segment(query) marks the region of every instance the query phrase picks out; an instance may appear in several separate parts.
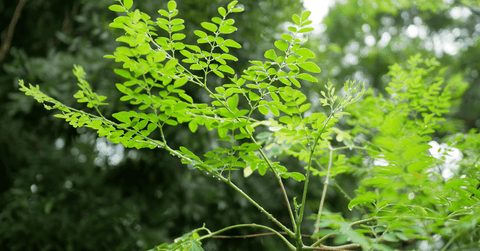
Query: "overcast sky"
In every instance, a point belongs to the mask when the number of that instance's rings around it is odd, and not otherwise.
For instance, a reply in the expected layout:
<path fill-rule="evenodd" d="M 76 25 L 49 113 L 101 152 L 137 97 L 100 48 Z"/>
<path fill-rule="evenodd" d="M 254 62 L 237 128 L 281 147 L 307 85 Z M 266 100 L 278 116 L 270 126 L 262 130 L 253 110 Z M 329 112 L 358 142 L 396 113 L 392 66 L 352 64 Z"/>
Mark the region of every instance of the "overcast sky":
<path fill-rule="evenodd" d="M 329 6 L 331 6 L 334 4 L 334 0 L 303 0 L 305 8 L 308 10 L 312 12 L 309 19 L 313 21 L 313 23 L 320 23 L 327 14 Z"/>

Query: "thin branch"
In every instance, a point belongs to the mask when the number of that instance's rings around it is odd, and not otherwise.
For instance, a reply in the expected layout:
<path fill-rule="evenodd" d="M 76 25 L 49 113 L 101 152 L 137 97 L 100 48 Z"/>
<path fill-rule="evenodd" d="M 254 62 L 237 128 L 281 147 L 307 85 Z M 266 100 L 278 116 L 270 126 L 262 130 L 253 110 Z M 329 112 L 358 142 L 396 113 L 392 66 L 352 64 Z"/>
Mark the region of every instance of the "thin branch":
<path fill-rule="evenodd" d="M 340 183 L 339 185 L 333 177 L 332 179 L 333 185 L 335 185 L 338 189 L 348 200 L 352 200 L 351 196 L 340 186 Z M 319 162 L 316 158 L 314 161 L 317 165 L 318 166 L 322 169 L 323 172 L 325 169 Z"/>
<path fill-rule="evenodd" d="M 275 174 L 275 177 L 281 189 L 290 216 L 294 231 L 296 231 L 296 227 L 295 220 L 293 214 L 292 209 L 289 202 L 287 193 L 280 176 L 277 172 L 273 167 L 273 166 L 263 151 L 260 148 L 258 151 L 262 156 L 272 172 Z M 207 75 L 207 71 L 203 71 L 206 73 L 203 84 L 198 77 L 190 72 L 186 67 L 179 63 L 178 66 L 180 66 L 186 74 L 183 74 L 186 76 L 193 82 L 205 89 L 210 95 L 216 99 L 216 101 L 220 102 L 224 108 L 228 110 L 231 114 L 235 114 L 228 106 L 225 102 L 221 101 L 206 85 Z M 169 55 L 167 51 L 163 50 L 161 46 L 154 42 L 158 49 L 166 53 L 167 58 L 174 58 L 173 56 Z M 244 128 L 249 134 L 250 138 L 253 143 L 257 144 L 255 139 L 248 129 Z M 241 122 L 239 117 L 235 118 L 236 122 Z M 293 234 L 289 229 L 288 232 Z M 246 120 L 250 120 L 249 116 Z M 151 34 L 149 33 L 149 34 L 151 38 Z"/>
<path fill-rule="evenodd" d="M 211 238 L 247 238 L 258 237 L 265 236 L 276 235 L 276 233 L 262 233 L 258 234 L 254 234 L 244 235 L 235 236 L 219 235 L 214 236 Z M 310 238 L 311 236 L 312 235 L 302 234 L 302 237 Z M 284 232 L 277 232 L 283 235 L 288 235 L 288 233 Z"/>
<path fill-rule="evenodd" d="M 288 233 L 289 236 L 293 236 L 294 234 L 292 231 L 285 226 L 268 212 L 254 200 L 251 198 L 244 192 L 233 183 L 228 180 L 228 178 L 226 178 L 216 173 L 210 173 L 218 178 L 219 178 L 230 186 L 238 192 L 243 196 L 251 203 L 256 207 L 278 226 L 283 230 Z"/>
<path fill-rule="evenodd" d="M 334 116 L 335 110 L 333 110 L 329 117 L 326 120 L 323 125 L 322 129 L 320 130 L 319 131 L 317 136 L 313 143 L 314 143 L 311 149 L 308 164 L 306 177 L 305 181 L 303 194 L 302 199 L 302 205 L 300 209 L 300 213 L 297 219 L 297 225 L 296 229 L 297 237 L 298 238 L 301 225 L 303 218 L 306 200 L 307 191 L 309 182 L 309 179 L 311 171 L 311 167 L 314 153 L 317 145 L 321 137 L 331 118 Z"/>
<path fill-rule="evenodd" d="M 0 62 L 2 61 L 9 49 L 13 38 L 15 27 L 17 23 L 20 16 L 22 10 L 26 2 L 26 0 L 20 0 L 15 10 L 14 15 L 9 25 L 6 37 L 4 40 L 3 44 L 0 49 Z"/>
<path fill-rule="evenodd" d="M 359 244 L 349 244 L 345 245 L 333 247 L 331 246 L 320 245 L 317 247 L 303 247 L 304 250 L 319 250 L 332 251 L 336 251 L 349 250 L 361 247 Z"/>
<path fill-rule="evenodd" d="M 335 235 L 335 232 L 328 234 L 319 239 L 309 247 L 324 246 L 321 244 L 320 243 L 326 239 Z M 360 220 L 350 223 L 350 227 L 351 227 L 358 224 L 364 223 L 370 221 L 376 220 L 377 218 L 378 217 L 373 217 L 371 218 Z"/>
<path fill-rule="evenodd" d="M 255 224 L 254 223 L 252 224 L 243 224 L 233 225 L 222 229 L 211 233 L 207 235 L 202 236 L 198 239 L 199 241 L 203 239 L 210 238 L 214 238 L 214 236 L 222 232 L 235 228 L 244 227 L 248 227 L 261 228 L 266 229 L 270 231 L 274 234 L 278 236 L 286 243 L 290 250 L 295 250 L 295 246 L 292 245 L 282 234 L 271 228 L 267 226 Z"/>
<path fill-rule="evenodd" d="M 326 178 L 320 204 L 317 216 L 317 222 L 316 220 L 317 225 L 315 228 L 314 232 L 314 236 L 319 230 L 318 224 L 320 223 L 321 219 L 321 215 L 325 198 L 326 196 L 327 187 L 328 187 L 331 167 L 332 166 L 333 150 L 331 149 L 330 148 L 329 163 Z"/>

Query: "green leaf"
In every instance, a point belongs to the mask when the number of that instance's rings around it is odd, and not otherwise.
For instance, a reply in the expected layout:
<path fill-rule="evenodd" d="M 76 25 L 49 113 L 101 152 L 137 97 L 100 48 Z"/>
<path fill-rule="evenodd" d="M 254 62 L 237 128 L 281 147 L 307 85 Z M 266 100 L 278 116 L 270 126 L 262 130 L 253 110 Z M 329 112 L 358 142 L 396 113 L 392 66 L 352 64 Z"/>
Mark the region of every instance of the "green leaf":
<path fill-rule="evenodd" d="M 177 59 L 172 59 L 170 60 L 166 63 L 164 68 L 167 70 L 169 70 L 173 68 L 177 65 L 178 61 Z"/>
<path fill-rule="evenodd" d="M 237 94 L 234 95 L 227 99 L 227 106 L 232 110 L 238 109 L 237 108 L 239 100 L 239 98 Z"/>
<path fill-rule="evenodd" d="M 302 113 L 306 111 L 310 108 L 311 104 L 309 103 L 307 104 L 305 104 L 300 107 L 299 112 Z"/>
<path fill-rule="evenodd" d="M 286 78 L 279 78 L 280 81 L 286 85 L 289 86 L 291 85 L 290 81 Z"/>
<path fill-rule="evenodd" d="M 258 107 L 259 110 L 262 114 L 267 115 L 269 114 L 269 109 L 265 106 L 262 105 Z"/>
<path fill-rule="evenodd" d="M 124 123 L 129 124 L 131 123 L 130 116 L 128 112 L 117 112 L 119 113 L 115 113 L 111 115 L 119 121 Z"/>
<path fill-rule="evenodd" d="M 179 18 L 176 18 L 170 21 L 172 22 L 169 22 L 173 25 L 183 24 L 184 22 L 184 20 Z"/>
<path fill-rule="evenodd" d="M 203 22 L 202 21 L 201 26 L 207 30 L 212 32 L 216 32 L 218 28 L 215 24 L 208 22 Z"/>
<path fill-rule="evenodd" d="M 181 40 L 183 40 L 186 36 L 187 35 L 180 33 L 175 33 L 174 35 L 173 33 L 172 40 L 176 41 Z"/>
<path fill-rule="evenodd" d="M 191 240 L 191 245 L 192 245 L 190 249 L 187 251 L 204 251 L 204 250 L 201 246 L 198 241 L 194 240 Z"/>
<path fill-rule="evenodd" d="M 225 9 L 226 8 L 220 7 L 219 6 L 218 11 L 221 16 L 226 16 L 226 14 L 227 14 Z"/>
<path fill-rule="evenodd" d="M 143 55 L 149 54 L 152 50 L 149 44 L 147 43 L 143 43 L 139 45 L 138 44 L 137 50 L 138 54 Z"/>
<path fill-rule="evenodd" d="M 306 21 L 309 17 L 311 13 L 310 11 L 304 11 L 301 16 L 301 22 L 302 22 Z"/>
<path fill-rule="evenodd" d="M 375 199 L 370 197 L 359 197 L 357 198 L 353 198 L 355 199 L 351 200 L 348 206 L 348 208 L 350 211 L 357 205 L 364 203 L 374 203 L 375 201 Z"/>
<path fill-rule="evenodd" d="M 293 40 L 293 36 L 292 36 L 288 34 L 283 34 L 282 33 L 281 38 L 289 42 Z"/>
<path fill-rule="evenodd" d="M 315 63 L 311 62 L 303 62 L 305 63 L 300 63 L 299 65 L 302 69 L 312 72 L 316 73 L 320 73 L 321 71 L 320 69 Z"/>
<path fill-rule="evenodd" d="M 235 74 L 235 71 L 230 66 L 224 65 L 222 65 L 218 67 L 218 70 L 232 74 Z"/>
<path fill-rule="evenodd" d="M 260 96 L 259 96 L 255 93 L 252 91 L 253 92 L 249 92 L 249 97 L 251 101 L 255 101 L 260 99 Z"/>
<path fill-rule="evenodd" d="M 279 98 L 277 94 L 273 92 L 268 93 L 270 94 L 271 98 L 275 101 L 279 101 Z"/>
<path fill-rule="evenodd" d="M 229 47 L 238 48 L 242 48 L 242 46 L 238 43 L 235 41 L 231 39 L 228 39 L 224 41 L 223 45 Z"/>
<path fill-rule="evenodd" d="M 133 4 L 133 1 L 131 0 L 124 0 L 124 2 L 123 2 L 125 7 L 127 10 L 131 8 Z"/>
<path fill-rule="evenodd" d="M 61 114 L 55 114 L 54 117 L 65 119 L 67 118 L 65 115 Z"/>
<path fill-rule="evenodd" d="M 216 75 L 222 78 L 224 78 L 224 74 L 221 72 L 217 70 L 212 70 Z"/>
<path fill-rule="evenodd" d="M 288 43 L 282 40 L 277 40 L 279 41 L 275 41 L 274 45 L 276 45 L 274 46 L 280 50 L 285 51 L 287 50 L 289 46 Z"/>
<path fill-rule="evenodd" d="M 176 120 L 169 119 L 165 121 L 165 123 L 170 125 L 174 126 L 178 125 L 178 122 L 174 121 Z"/>
<path fill-rule="evenodd" d="M 79 99 L 84 97 L 84 92 L 82 90 L 78 90 L 80 91 L 77 91 L 76 95 L 75 93 L 74 96 L 75 98 Z"/>
<path fill-rule="evenodd" d="M 300 25 L 301 24 L 300 19 L 300 17 L 296 14 L 295 13 L 292 17 L 292 18 L 295 23 L 295 24 Z"/>
<path fill-rule="evenodd" d="M 188 126 L 189 128 L 192 133 L 195 133 L 198 127 L 197 123 L 196 122 L 192 120 L 192 121 L 189 122 Z"/>
<path fill-rule="evenodd" d="M 299 182 L 305 180 L 305 176 L 303 174 L 296 172 L 292 172 L 288 173 L 290 177 L 291 177 L 295 180 Z"/>
<path fill-rule="evenodd" d="M 230 10 L 235 7 L 238 2 L 239 1 L 233 1 L 229 3 L 227 7 L 228 10 Z"/>
<path fill-rule="evenodd" d="M 201 38 L 206 38 L 209 36 L 204 32 L 199 30 L 195 30 L 194 33 L 196 35 Z"/>
<path fill-rule="evenodd" d="M 116 86 L 119 91 L 123 93 L 128 94 L 130 92 L 131 94 L 131 90 L 123 85 L 118 83 L 117 82 Z"/>
<path fill-rule="evenodd" d="M 165 52 L 161 51 L 157 51 L 159 50 L 155 51 L 154 56 L 153 54 L 154 60 L 154 62 L 161 62 L 165 60 L 166 59 L 166 55 Z"/>
<path fill-rule="evenodd" d="M 270 109 L 270 110 L 274 115 L 275 116 L 279 117 L 278 116 L 280 115 L 279 111 L 273 104 L 269 103 L 268 105 Z"/>
<path fill-rule="evenodd" d="M 109 5 L 109 9 L 112 11 L 117 12 L 124 12 L 126 11 L 124 7 L 120 5 L 112 5 L 110 7 Z"/>
<path fill-rule="evenodd" d="M 262 176 L 266 174 L 267 167 L 264 163 L 260 163 L 262 164 L 259 164 L 257 168 L 260 175 L 262 175 Z"/>
<path fill-rule="evenodd" d="M 235 8 L 230 11 L 232 12 L 242 12 L 245 10 L 242 8 Z"/>
<path fill-rule="evenodd" d="M 147 126 L 148 122 L 148 120 L 142 120 L 134 126 L 134 128 L 140 131 L 141 130 Z"/>
<path fill-rule="evenodd" d="M 361 244 L 363 249 L 365 249 L 364 247 L 368 245 L 366 238 L 354 231 L 348 223 L 342 222 L 337 223 L 341 226 L 339 231 L 343 234 L 349 239 L 353 242 L 356 243 Z"/>
<path fill-rule="evenodd" d="M 296 50 L 295 49 L 295 53 L 301 56 L 303 56 L 309 58 L 315 58 L 315 54 L 310 50 L 306 48 L 300 48 Z"/>
<path fill-rule="evenodd" d="M 293 77 L 289 77 L 289 79 L 296 87 L 301 88 L 301 86 L 298 80 Z"/>
<path fill-rule="evenodd" d="M 305 73 L 300 74 L 296 75 L 296 78 L 302 79 L 310 82 L 318 82 L 318 80 L 314 77 L 309 74 Z"/>
<path fill-rule="evenodd" d="M 172 12 L 176 9 L 177 5 L 175 1 L 171 0 L 173 1 L 169 1 L 168 4 L 168 9 L 171 13 Z"/>
<path fill-rule="evenodd" d="M 178 93 L 179 96 L 182 97 L 182 98 L 190 103 L 193 103 L 193 99 L 188 95 L 183 93 Z"/>
<path fill-rule="evenodd" d="M 293 123 L 293 119 L 292 121 L 291 117 L 287 116 L 283 116 L 281 117 L 280 117 L 279 121 L 284 123 L 287 124 L 291 124 Z"/>
<path fill-rule="evenodd" d="M 217 130 L 218 134 L 221 139 L 226 137 L 226 136 L 228 132 L 228 128 L 222 127 L 218 127 Z"/>
<path fill-rule="evenodd" d="M 188 82 L 188 78 L 184 77 L 181 78 L 176 80 L 175 79 L 174 86 L 176 88 L 180 87 L 184 85 Z"/>
<path fill-rule="evenodd" d="M 222 25 L 219 30 L 219 32 L 225 34 L 229 34 L 234 32 L 238 29 L 236 27 L 228 25 Z"/>
<path fill-rule="evenodd" d="M 307 28 L 303 28 L 298 31 L 298 33 L 306 33 L 314 30 L 314 28 L 310 27 L 305 27 Z"/>
<path fill-rule="evenodd" d="M 149 123 L 147 129 L 149 133 L 150 131 L 150 133 L 154 131 L 158 126 L 156 123 Z"/>
<path fill-rule="evenodd" d="M 176 32 L 184 29 L 186 27 L 183 25 L 176 25 L 172 26 L 171 30 L 174 32 Z"/>
<path fill-rule="evenodd" d="M 269 49 L 271 50 L 266 51 L 264 55 L 265 58 L 273 60 L 276 60 L 277 56 L 274 50 L 273 49 Z"/>
<path fill-rule="evenodd" d="M 220 58 L 227 60 L 239 61 L 237 60 L 239 59 L 229 54 L 223 54 L 219 56 L 221 57 Z"/>

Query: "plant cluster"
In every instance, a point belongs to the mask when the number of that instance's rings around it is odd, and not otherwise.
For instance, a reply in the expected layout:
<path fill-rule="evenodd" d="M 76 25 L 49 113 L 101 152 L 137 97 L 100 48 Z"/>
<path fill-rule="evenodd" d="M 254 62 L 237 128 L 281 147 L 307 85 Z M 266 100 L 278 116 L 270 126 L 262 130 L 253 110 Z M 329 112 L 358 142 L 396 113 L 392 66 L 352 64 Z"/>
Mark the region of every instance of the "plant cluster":
<path fill-rule="evenodd" d="M 168 2 L 168 10 L 158 10 L 160 17 L 155 20 L 145 13 L 132 9 L 133 0 L 117 0 L 118 4 L 110 6 L 110 10 L 126 14 L 115 19 L 110 26 L 126 32 L 116 40 L 124 43 L 111 55 L 106 55 L 123 66 L 113 71 L 127 80 L 115 86 L 123 95 L 119 100 L 129 102 L 135 109 L 113 113 L 114 120 L 103 115 L 100 108 L 107 98 L 92 91 L 81 66 L 75 66 L 74 73 L 78 79 L 80 90 L 73 97 L 97 111 L 97 115 L 67 106 L 40 91 L 38 86 L 26 86 L 20 81 L 20 90 L 33 97 L 48 109 L 57 109 L 62 113 L 55 115 L 75 127 L 88 127 L 97 131 L 98 135 L 129 148 L 164 149 L 194 169 L 199 169 L 224 182 L 243 196 L 275 224 L 276 228 L 255 224 L 237 224 L 214 232 L 204 226 L 182 236 L 170 244 L 161 244 L 152 250 L 203 250 L 201 241 L 233 228 L 248 227 L 265 229 L 276 235 L 292 250 L 347 250 L 357 248 L 368 250 L 392 250 L 396 244 L 409 244 L 418 240 L 428 240 L 435 246 L 435 236 L 450 238 L 443 247 L 444 251 L 467 232 L 473 243 L 477 242 L 480 192 L 475 189 L 479 146 L 480 139 L 475 130 L 467 135 L 460 135 L 448 142 L 470 152 L 454 178 L 446 179 L 434 169 L 445 161 L 434 157 L 429 153 L 431 136 L 444 120 L 441 116 L 449 111 L 453 83 L 444 84 L 444 70 L 435 59 L 423 59 L 418 55 L 411 58 L 405 68 L 397 64 L 390 68 L 391 83 L 387 89 L 389 98 L 367 92 L 364 86 L 348 80 L 338 95 L 332 82 L 327 83 L 319 101 L 327 113 L 309 103 L 301 88 L 304 82 L 318 82 L 313 74 L 321 71 L 313 61 L 315 54 L 303 45 L 310 30 L 309 11 L 293 16 L 294 25 L 274 43 L 275 49 L 265 51 L 265 61 L 251 61 L 251 66 L 239 74 L 228 64 L 238 59 L 229 52 L 242 46 L 227 36 L 237 30 L 231 14 L 244 11 L 236 0 L 218 10 L 218 16 L 200 24 L 204 28 L 193 33 L 198 37 L 196 45 L 185 44 L 184 21 L 179 16 L 175 0 Z M 290 218 L 290 227 L 278 220 L 234 183 L 230 173 L 238 171 L 247 177 L 256 172 L 261 175 L 273 176 L 282 192 Z M 183 145 L 176 150 L 167 142 L 164 130 L 186 123 L 192 134 L 200 132 L 199 127 L 217 131 L 217 147 L 199 156 Z M 315 229 L 309 241 L 303 239 L 302 227 L 311 175 L 326 177 L 317 215 L 313 216 Z M 323 207 L 330 182 L 350 201 L 348 208 L 359 210 L 356 216 L 348 218 Z M 354 199 L 334 179 L 343 173 L 354 174 L 361 181 Z M 304 184 L 303 194 L 297 199 L 288 196 L 282 182 L 289 177 Z M 192 85 L 211 99 L 207 103 L 196 100 L 185 91 L 185 85 Z M 305 167 L 305 172 L 281 164 L 284 156 L 296 157 Z M 343 131 L 337 126 L 343 121 L 352 127 Z M 221 85 L 212 82 L 212 75 L 222 78 Z M 335 247 L 326 244 L 333 235 L 336 241 Z M 353 115 L 345 120 L 344 115 Z"/>

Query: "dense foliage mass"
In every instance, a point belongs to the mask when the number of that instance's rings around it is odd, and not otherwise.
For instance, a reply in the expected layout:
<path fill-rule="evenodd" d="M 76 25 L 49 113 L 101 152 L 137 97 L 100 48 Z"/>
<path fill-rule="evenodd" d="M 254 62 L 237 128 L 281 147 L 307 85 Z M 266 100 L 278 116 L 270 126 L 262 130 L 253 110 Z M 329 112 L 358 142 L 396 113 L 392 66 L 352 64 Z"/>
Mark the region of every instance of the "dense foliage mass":
<path fill-rule="evenodd" d="M 114 72 L 127 80 L 115 85 L 122 94 L 119 100 L 130 102 L 132 108 L 111 114 L 115 121 L 103 115 L 101 111 L 108 98 L 92 91 L 82 66 L 75 66 L 74 73 L 78 80 L 80 89 L 73 97 L 95 110 L 97 115 L 70 107 L 43 93 L 38 86 L 27 86 L 20 80 L 21 90 L 48 108 L 61 111 L 55 117 L 64 119 L 74 127 L 88 127 L 97 131 L 98 135 L 127 148 L 160 148 L 177 157 L 192 170 L 198 169 L 221 181 L 240 194 L 277 227 L 252 223 L 235 224 L 213 232 L 205 226 L 190 231 L 170 244 L 160 244 L 153 250 L 203 250 L 202 241 L 234 228 L 262 228 L 274 234 L 291 250 L 344 250 L 358 248 L 365 250 L 388 250 L 425 245 L 443 250 L 478 246 L 479 192 L 476 188 L 480 139 L 476 130 L 450 137 L 445 143 L 462 150 L 464 154 L 452 178 L 442 175 L 448 163 L 449 152 L 439 150 L 441 156 L 432 151 L 432 134 L 445 124 L 444 114 L 448 113 L 453 101 L 466 90 L 457 84 L 462 79 L 446 76 L 446 71 L 435 58 L 422 58 L 420 54 L 410 57 L 408 61 L 388 67 L 390 79 L 385 95 L 377 94 L 354 82 L 346 81 L 338 95 L 332 82 L 325 83 L 319 101 L 326 112 L 308 102 L 301 88 L 307 82 L 318 83 L 314 73 L 320 73 L 320 69 L 313 61 L 315 53 L 303 46 L 307 33 L 311 31 L 308 11 L 293 17 L 294 25 L 274 43 L 275 48 L 264 52 L 265 61 L 250 61 L 251 65 L 239 75 L 229 64 L 239 59 L 229 52 L 243 46 L 227 36 L 237 30 L 232 14 L 243 11 L 236 0 L 218 10 L 219 15 L 201 23 L 203 29 L 193 31 L 198 40 L 196 45 L 184 43 L 184 20 L 178 17 L 177 3 L 170 0 L 166 10 L 159 10 L 160 17 L 153 21 L 149 15 L 138 10 L 131 10 L 134 2 L 126 0 L 109 7 L 111 11 L 128 13 L 116 18 L 109 26 L 125 31 L 117 40 L 129 46 L 119 46 L 113 54 L 105 56 L 123 64 Z M 237 185 L 235 173 L 240 171 L 245 178 L 256 174 L 276 180 L 282 195 L 277 203 L 286 203 L 289 221 L 282 222 L 264 208 L 261 203 Z M 201 155 L 186 146 L 175 147 L 166 138 L 165 131 L 185 123 L 192 134 L 209 131 L 216 131 L 210 149 Z M 312 215 L 314 229 L 309 240 L 305 239 L 303 228 L 311 175 L 324 177 L 324 185 L 319 200 L 318 213 Z M 355 214 L 344 215 L 324 207 L 330 182 L 349 200 L 347 208 Z M 334 178 L 350 173 L 360 181 L 353 197 Z M 303 183 L 303 193 L 290 198 L 283 183 L 289 179 Z M 191 96 L 183 89 L 188 85 L 196 86 L 195 92 L 204 93 L 203 100 Z M 304 170 L 281 161 L 295 157 Z M 343 121 L 351 127 L 345 130 L 338 126 Z"/>

